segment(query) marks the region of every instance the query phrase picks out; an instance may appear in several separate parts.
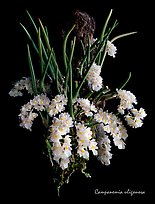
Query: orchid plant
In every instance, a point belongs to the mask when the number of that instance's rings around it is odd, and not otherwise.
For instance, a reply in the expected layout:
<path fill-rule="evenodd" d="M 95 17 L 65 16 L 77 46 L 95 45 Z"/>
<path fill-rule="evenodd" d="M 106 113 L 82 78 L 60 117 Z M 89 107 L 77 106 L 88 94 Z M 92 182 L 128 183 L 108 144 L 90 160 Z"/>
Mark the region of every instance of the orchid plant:
<path fill-rule="evenodd" d="M 113 43 L 115 40 L 137 33 L 133 32 L 122 34 L 111 39 L 111 33 L 118 25 L 117 19 L 110 28 L 108 25 L 113 10 L 111 9 L 103 27 L 101 34 L 98 39 L 93 39 L 88 35 L 86 47 L 81 40 L 81 46 L 84 50 L 78 67 L 74 67 L 73 63 L 76 44 L 76 36 L 71 37 L 71 32 L 75 29 L 76 24 L 71 27 L 64 37 L 62 47 L 63 65 L 59 65 L 54 49 L 50 43 L 48 30 L 40 20 L 36 23 L 28 11 L 27 12 L 30 21 L 33 26 L 36 39 L 33 39 L 31 34 L 24 25 L 21 24 L 29 40 L 27 47 L 27 52 L 30 75 L 29 77 L 24 77 L 20 80 L 15 82 L 12 89 L 10 90 L 9 95 L 14 97 L 23 96 L 24 89 L 28 92 L 29 96 L 27 103 L 22 106 L 19 114 L 20 126 L 32 132 L 33 121 L 36 117 L 40 117 L 42 122 L 43 127 L 38 128 L 45 128 L 46 132 L 43 136 L 46 148 L 46 152 L 54 172 L 54 180 L 57 186 L 58 192 L 60 188 L 64 183 L 68 183 L 69 179 L 73 172 L 80 171 L 88 177 L 91 175 L 87 171 L 87 163 L 92 155 L 96 157 L 102 164 L 109 165 L 112 157 L 111 148 L 111 142 L 120 149 L 124 149 L 126 140 L 128 136 L 126 127 L 129 126 L 133 128 L 137 128 L 143 126 L 143 120 L 147 114 L 143 108 L 136 109 L 137 101 L 135 95 L 129 91 L 124 89 L 131 76 L 131 72 L 124 84 L 112 91 L 108 86 L 103 84 L 103 78 L 101 74 L 102 69 L 106 56 L 108 55 L 114 58 L 117 53 L 117 48 Z M 115 113 L 108 111 L 106 104 L 111 100 L 116 100 L 118 104 Z M 37 61 L 39 61 L 39 66 L 34 66 L 34 60 L 32 56 L 32 52 L 36 52 Z"/>

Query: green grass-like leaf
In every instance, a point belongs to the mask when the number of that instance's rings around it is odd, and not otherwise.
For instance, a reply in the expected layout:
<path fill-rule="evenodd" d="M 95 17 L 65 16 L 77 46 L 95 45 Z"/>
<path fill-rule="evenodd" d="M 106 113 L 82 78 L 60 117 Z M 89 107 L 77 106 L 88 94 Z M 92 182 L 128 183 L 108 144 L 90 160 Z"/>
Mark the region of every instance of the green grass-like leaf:
<path fill-rule="evenodd" d="M 33 66 L 30 52 L 29 45 L 27 45 L 28 55 L 28 61 L 31 75 L 32 82 L 32 86 L 35 96 L 37 93 L 37 86 L 35 74 Z"/>
<path fill-rule="evenodd" d="M 40 33 L 40 29 L 39 27 L 38 34 L 38 41 L 39 53 L 40 61 L 41 75 L 43 74 L 44 66 L 43 65 L 43 61 L 42 50 L 42 46 Z"/>
<path fill-rule="evenodd" d="M 42 38 L 40 38 L 42 49 L 45 59 L 44 61 L 43 56 L 42 54 L 42 58 L 43 64 L 45 64 L 45 60 L 49 60 L 48 59 L 48 55 L 44 45 L 41 39 Z M 31 22 L 34 28 L 37 35 L 38 35 L 39 29 L 38 30 L 37 26 L 32 17 L 28 11 L 26 11 Z M 34 42 L 32 38 L 31 37 L 31 36 L 24 26 L 22 24 L 22 26 L 27 34 L 33 45 L 33 46 L 37 52 L 38 56 L 39 55 L 39 51 Z M 55 80 L 54 68 L 53 68 L 51 64 L 50 65 L 49 69 L 52 79 Z M 46 28 L 46 32 L 44 28 L 44 30 L 45 32 L 48 39 L 48 33 Z"/>
<path fill-rule="evenodd" d="M 44 70 L 41 81 L 40 80 L 41 91 L 44 91 L 44 82 L 47 72 L 47 71 L 49 67 L 52 55 L 52 50 L 51 53 L 49 57 L 48 61 Z"/>
<path fill-rule="evenodd" d="M 38 29 L 32 17 L 28 11 L 26 10 L 27 13 L 29 18 L 30 18 L 31 23 L 32 21 L 32 25 L 33 25 L 36 32 L 37 33 L 38 33 Z"/>
<path fill-rule="evenodd" d="M 113 10 L 114 9 L 111 9 L 107 18 L 103 27 L 101 34 L 100 40 L 102 41 L 103 38 L 106 30 L 107 26 L 112 14 Z"/>
<path fill-rule="evenodd" d="M 63 58 L 66 71 L 67 74 L 68 67 L 67 58 L 68 58 L 67 55 L 67 50 L 66 50 L 68 38 L 73 29 L 74 29 L 75 25 L 73 25 L 73 26 L 66 35 L 64 39 L 63 46 Z"/>
<path fill-rule="evenodd" d="M 138 33 L 135 31 L 136 32 L 131 32 L 122 34 L 115 37 L 110 41 L 113 42 L 118 39 L 124 37 L 134 34 Z"/>
<path fill-rule="evenodd" d="M 39 20 L 39 21 L 43 35 L 44 39 L 46 43 L 47 49 L 48 47 L 49 53 L 51 50 L 51 46 L 50 45 L 48 36 L 42 23 L 40 19 Z"/>
<path fill-rule="evenodd" d="M 71 46 L 71 52 L 69 62 L 69 108 L 71 117 L 74 118 L 73 109 L 72 101 L 73 99 L 73 87 L 72 72 L 72 60 L 75 46 L 76 38 L 75 36 Z"/>
<path fill-rule="evenodd" d="M 20 24 L 24 30 L 32 44 L 34 48 L 37 53 L 38 55 L 39 53 L 38 49 L 31 36 L 27 29 L 26 30 L 25 26 L 20 23 Z"/>

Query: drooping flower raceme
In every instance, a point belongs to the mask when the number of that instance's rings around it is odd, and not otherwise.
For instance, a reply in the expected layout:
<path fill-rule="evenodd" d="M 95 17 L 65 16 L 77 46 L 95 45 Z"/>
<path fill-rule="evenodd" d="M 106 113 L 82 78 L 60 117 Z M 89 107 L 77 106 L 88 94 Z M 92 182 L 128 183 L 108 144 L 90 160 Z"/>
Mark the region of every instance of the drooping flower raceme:
<path fill-rule="evenodd" d="M 102 125 L 104 131 L 109 134 L 113 137 L 114 144 L 120 149 L 124 149 L 125 148 L 125 144 L 123 140 L 126 140 L 127 136 L 128 138 L 127 132 L 120 119 L 116 117 L 117 116 L 111 113 L 105 112 L 101 108 L 98 113 L 94 115 L 94 119 Z"/>
<path fill-rule="evenodd" d="M 118 112 L 122 114 L 127 122 L 129 126 L 134 127 L 132 128 L 137 128 L 142 126 L 143 122 L 143 120 L 146 116 L 147 115 L 144 109 L 142 108 L 139 109 L 139 112 L 134 106 L 134 104 L 137 104 L 137 100 L 134 94 L 129 91 L 123 90 L 117 90 L 118 96 L 119 100 L 120 98 L 120 103 L 118 107 Z M 127 112 L 127 114 L 125 114 L 125 109 Z"/>
<path fill-rule="evenodd" d="M 65 106 L 67 105 L 67 98 L 62 94 L 60 95 L 56 95 L 54 99 L 52 99 L 51 103 L 50 103 L 48 108 L 48 112 L 51 117 L 54 116 L 59 113 L 65 110 Z"/>
<path fill-rule="evenodd" d="M 32 85 L 30 77 L 26 78 L 28 77 L 23 77 L 22 79 L 15 83 L 13 88 L 10 90 L 9 95 L 13 97 L 22 96 L 23 96 L 22 90 L 24 90 L 24 89 L 28 91 L 29 94 L 33 94 Z"/>
<path fill-rule="evenodd" d="M 144 109 L 142 108 L 139 109 L 139 111 L 136 109 L 134 108 L 130 110 L 128 114 L 124 116 L 126 121 L 127 121 L 128 125 L 134 128 L 137 128 L 142 126 L 143 124 L 143 120 L 146 116 L 147 115 Z"/>
<path fill-rule="evenodd" d="M 107 43 L 106 52 L 107 50 L 108 55 L 113 57 L 114 59 L 116 54 L 117 49 L 116 46 L 113 46 L 115 45 L 108 40 Z"/>
<path fill-rule="evenodd" d="M 98 146 L 97 148 L 97 143 L 92 137 L 92 132 L 90 128 L 91 127 L 87 127 L 83 124 L 81 123 L 77 123 L 79 124 L 76 124 L 76 128 L 78 144 L 78 148 L 77 152 L 80 156 L 81 157 L 86 158 L 84 159 L 89 159 L 89 154 L 88 150 L 91 150 L 92 151 L 94 155 L 95 155 L 99 154 L 97 152 Z"/>
<path fill-rule="evenodd" d="M 112 155 L 110 151 L 111 151 L 111 146 L 110 144 L 111 142 L 108 136 L 105 132 L 102 125 L 98 125 L 97 127 L 96 136 L 97 134 L 98 150 L 98 160 L 100 160 L 102 164 L 108 165 L 110 164 L 110 160 L 112 157 Z"/>
<path fill-rule="evenodd" d="M 93 63 L 93 64 L 88 73 L 87 78 L 88 84 L 90 88 L 91 89 L 95 91 L 97 91 L 101 89 L 103 85 L 103 80 L 101 76 L 100 77 L 101 71 L 101 66 L 96 64 L 97 63 Z"/>
<path fill-rule="evenodd" d="M 118 109 L 119 113 L 120 113 L 124 114 L 124 110 L 128 109 L 126 110 L 128 110 L 132 108 L 133 108 L 133 104 L 137 104 L 137 101 L 135 95 L 129 91 L 123 90 L 116 90 L 118 94 L 118 98 L 120 99 L 120 103 L 118 107 Z"/>
<path fill-rule="evenodd" d="M 91 102 L 87 99 L 81 98 L 80 97 L 77 101 L 79 105 L 82 109 L 84 112 L 86 116 L 93 116 L 93 113 L 97 112 L 97 110 L 94 104 L 92 103 L 91 105 Z"/>
<path fill-rule="evenodd" d="M 33 112 L 34 110 L 37 111 L 42 111 L 46 109 L 49 105 L 50 100 L 49 99 L 46 95 L 42 94 L 36 96 L 26 104 L 22 106 L 21 111 L 19 115 L 20 121 L 21 121 L 20 126 L 25 128 L 31 131 L 31 126 L 32 128 L 33 121 L 38 115 L 38 113 Z"/>
<path fill-rule="evenodd" d="M 56 117 L 53 118 L 52 124 L 50 127 L 50 134 L 49 138 L 53 143 L 52 148 L 53 160 L 55 160 L 60 166 L 63 169 L 67 168 L 70 160 L 69 159 L 70 155 L 71 157 L 71 150 L 72 150 L 71 146 L 72 146 L 70 137 L 72 136 L 68 135 L 70 131 L 70 129 L 73 125 L 73 123 L 72 119 L 69 114 L 65 112 L 66 113 L 61 113 L 58 118 Z"/>
<path fill-rule="evenodd" d="M 23 92 L 24 90 L 28 92 L 26 93 L 33 95 L 34 93 L 32 86 L 32 81 L 30 77 L 22 77 L 22 79 L 21 79 L 15 83 L 14 84 L 13 88 L 10 90 L 9 95 L 13 97 L 23 96 Z M 44 87 L 46 91 L 46 93 L 50 93 L 52 91 L 50 90 L 51 88 L 49 83 L 46 83 L 44 86 Z M 36 82 L 37 87 L 39 88 L 40 85 L 38 79 Z"/>
<path fill-rule="evenodd" d="M 61 113 L 58 118 L 56 117 L 55 116 L 52 122 L 52 125 L 50 127 L 50 132 L 51 132 L 50 136 L 50 140 L 53 142 L 58 142 L 61 138 L 62 140 L 62 135 L 65 135 L 69 133 L 70 131 L 70 127 L 74 126 L 73 125 L 73 123 L 72 119 L 69 114 L 65 112 L 66 113 Z"/>

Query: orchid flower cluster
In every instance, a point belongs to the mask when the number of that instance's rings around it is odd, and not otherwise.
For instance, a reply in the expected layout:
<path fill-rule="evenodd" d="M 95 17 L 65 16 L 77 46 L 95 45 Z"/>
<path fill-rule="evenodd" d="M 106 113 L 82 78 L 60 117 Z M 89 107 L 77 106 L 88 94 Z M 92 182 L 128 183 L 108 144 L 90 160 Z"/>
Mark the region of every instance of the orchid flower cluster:
<path fill-rule="evenodd" d="M 30 44 L 27 45 L 28 63 L 31 75 L 15 82 L 13 87 L 8 94 L 13 97 L 22 96 L 26 90 L 30 99 L 21 107 L 19 115 L 20 126 L 32 132 L 34 119 L 40 116 L 43 126 L 38 128 L 45 128 L 46 132 L 44 136 L 45 146 L 45 151 L 48 157 L 54 172 L 54 180 L 59 190 L 62 185 L 69 182 L 69 178 L 73 172 L 80 171 L 90 178 L 90 174 L 87 171 L 87 163 L 92 156 L 96 157 L 103 165 L 109 165 L 112 157 L 111 148 L 112 144 L 118 147 L 118 149 L 124 149 L 126 140 L 128 135 L 126 126 L 137 128 L 143 126 L 143 121 L 147 114 L 143 108 L 136 109 L 137 101 L 135 95 L 129 91 L 123 89 L 131 77 L 131 73 L 129 73 L 129 77 L 121 87 L 111 90 L 108 86 L 104 84 L 104 79 L 101 73 L 104 61 L 107 55 L 111 57 L 115 58 L 117 54 L 117 49 L 113 42 L 118 39 L 135 33 L 137 32 L 133 32 L 122 34 L 111 39 L 110 37 L 112 32 L 118 24 L 116 20 L 111 27 L 107 27 L 112 13 L 111 9 L 105 23 L 100 37 L 91 41 L 89 35 L 87 46 L 83 46 L 83 52 L 82 59 L 77 67 L 73 66 L 74 53 L 76 45 L 76 37 L 71 38 L 69 37 L 76 25 L 74 25 L 64 37 L 62 49 L 63 65 L 60 66 L 53 48 L 50 43 L 47 27 L 44 27 L 39 19 L 39 27 L 34 21 L 31 15 L 27 12 L 29 18 L 34 28 L 37 39 L 33 39 L 30 33 L 24 25 L 21 25 L 29 39 Z M 109 100 L 116 100 L 117 104 L 115 113 L 105 108 Z M 37 55 L 40 67 L 35 67 L 29 46 Z"/>

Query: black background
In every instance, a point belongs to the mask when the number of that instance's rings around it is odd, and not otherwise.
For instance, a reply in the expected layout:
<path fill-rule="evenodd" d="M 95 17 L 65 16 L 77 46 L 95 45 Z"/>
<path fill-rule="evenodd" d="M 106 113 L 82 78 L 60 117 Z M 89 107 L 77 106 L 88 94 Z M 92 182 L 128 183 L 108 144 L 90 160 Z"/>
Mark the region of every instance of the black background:
<path fill-rule="evenodd" d="M 116 5 L 111 5 L 104 1 L 74 1 L 64 0 L 55 2 L 47 1 L 32 3 L 32 1 L 8 3 L 4 7 L 4 11 L 1 18 L 1 32 L 2 36 L 1 41 L 3 53 L 1 60 L 1 83 L 2 103 L 1 108 L 2 130 L 1 137 L 2 157 L 5 161 L 2 165 L 2 175 L 4 182 L 2 182 L 4 191 L 4 204 L 9 199 L 20 203 L 29 202 L 37 203 L 41 201 L 44 203 L 53 203 L 56 201 L 92 201 L 107 200 L 111 201 L 124 200 L 151 200 L 153 191 L 153 171 L 154 167 L 153 148 L 153 141 L 154 137 L 153 126 L 153 83 L 153 34 L 153 15 L 151 6 L 130 4 L 127 3 L 121 8 Z M 26 49 L 27 39 L 19 24 L 20 22 L 28 26 L 28 19 L 26 15 L 26 9 L 36 18 L 40 18 L 44 24 L 48 27 L 52 43 L 57 47 L 61 47 L 58 40 L 59 30 L 70 14 L 75 9 L 80 9 L 87 12 L 95 18 L 96 22 L 96 29 L 95 38 L 101 31 L 102 27 L 111 8 L 113 8 L 113 13 L 111 19 L 111 23 L 116 19 L 120 22 L 113 35 L 121 34 L 126 32 L 137 31 L 137 34 L 115 41 L 115 44 L 118 50 L 115 58 L 107 57 L 105 64 L 103 75 L 105 84 L 116 87 L 127 77 L 129 72 L 132 71 L 132 77 L 125 89 L 131 91 L 136 95 L 138 102 L 138 107 L 143 107 L 146 111 L 148 115 L 144 122 L 144 126 L 138 129 L 128 129 L 129 136 L 127 140 L 125 150 L 119 150 L 116 148 L 112 148 L 113 157 L 109 166 L 104 166 L 93 157 L 88 164 L 88 169 L 92 176 L 91 179 L 86 178 L 81 174 L 73 174 L 70 180 L 70 183 L 63 186 L 60 193 L 62 197 L 58 198 L 54 185 L 52 182 L 50 166 L 47 159 L 42 155 L 40 138 L 41 134 L 36 125 L 31 133 L 19 127 L 18 118 L 19 108 L 28 101 L 22 99 L 9 97 L 8 93 L 12 86 L 12 81 L 18 80 L 23 76 L 28 76 L 29 72 L 27 65 L 27 53 Z M 136 195 L 132 196 L 128 195 L 106 195 L 95 195 L 95 189 L 106 191 L 111 190 L 124 191 L 129 189 L 133 191 L 145 191 L 145 195 Z"/>

